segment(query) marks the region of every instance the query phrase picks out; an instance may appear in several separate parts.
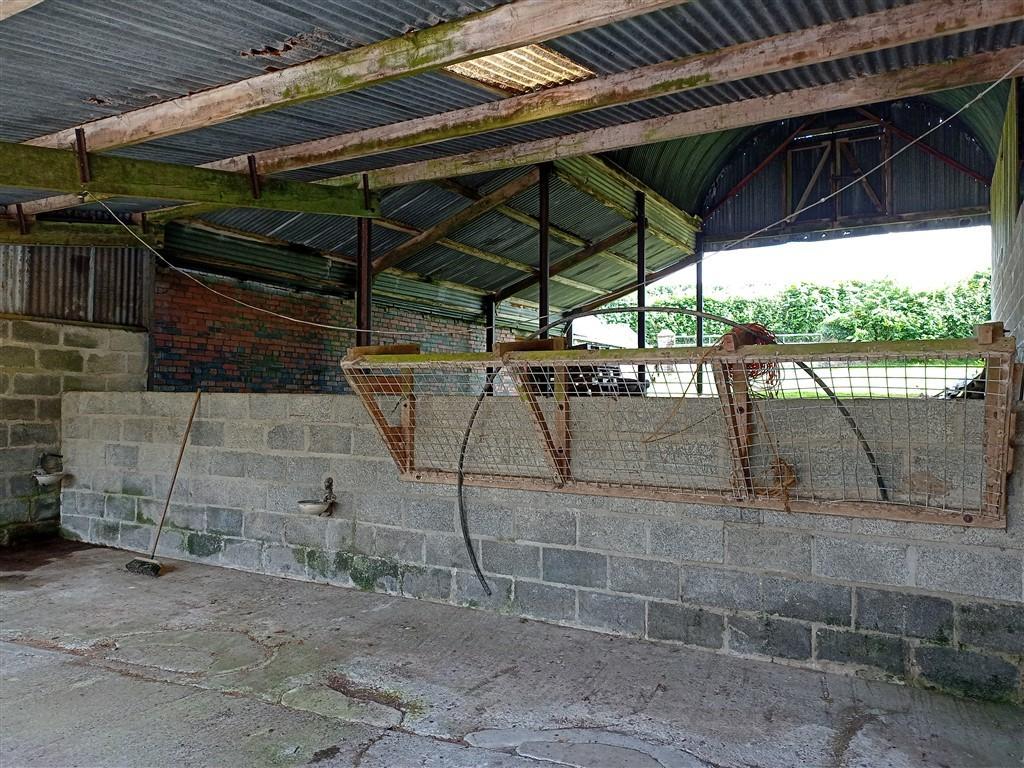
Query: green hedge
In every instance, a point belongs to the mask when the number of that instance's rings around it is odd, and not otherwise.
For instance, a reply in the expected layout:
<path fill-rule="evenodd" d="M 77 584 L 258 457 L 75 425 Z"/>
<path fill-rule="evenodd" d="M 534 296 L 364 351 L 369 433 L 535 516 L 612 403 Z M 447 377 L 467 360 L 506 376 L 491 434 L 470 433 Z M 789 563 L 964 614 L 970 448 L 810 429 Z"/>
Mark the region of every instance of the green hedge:
<path fill-rule="evenodd" d="M 823 333 L 826 337 L 839 341 L 878 341 L 968 337 L 973 335 L 974 325 L 989 320 L 991 309 L 991 273 L 986 271 L 976 273 L 965 281 L 935 291 L 914 291 L 887 280 L 843 282 L 833 286 L 804 283 L 793 285 L 772 296 L 756 298 L 705 296 L 704 310 L 743 323 L 758 322 L 778 334 Z M 692 316 L 651 313 L 647 316 L 647 344 L 654 347 L 658 332 L 668 327 L 677 335 L 696 335 L 696 323 Z M 694 288 L 681 286 L 648 290 L 648 304 L 693 309 L 695 305 Z M 636 325 L 636 313 L 618 313 L 605 316 L 606 321 Z M 705 338 L 713 340 L 728 330 L 719 324 L 708 322 L 705 326 Z M 633 296 L 610 305 L 628 306 L 636 302 Z"/>

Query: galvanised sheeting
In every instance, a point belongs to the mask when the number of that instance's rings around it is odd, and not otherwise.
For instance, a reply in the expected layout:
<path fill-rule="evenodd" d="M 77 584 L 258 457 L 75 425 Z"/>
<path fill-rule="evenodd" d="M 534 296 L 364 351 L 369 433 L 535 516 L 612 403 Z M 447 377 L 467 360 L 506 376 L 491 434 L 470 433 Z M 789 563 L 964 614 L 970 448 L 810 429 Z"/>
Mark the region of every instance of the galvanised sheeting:
<path fill-rule="evenodd" d="M 204 214 L 201 219 L 223 226 L 286 241 L 318 250 L 331 251 L 351 256 L 355 254 L 356 219 L 349 217 L 254 209 L 230 209 Z"/>
<path fill-rule="evenodd" d="M 893 159 L 894 214 L 960 210 L 983 207 L 988 204 L 988 189 L 984 185 L 917 149 L 911 148 Z M 710 236 L 740 236 L 774 223 L 786 215 L 783 176 L 785 155 L 781 155 L 754 178 L 743 191 L 706 220 L 706 228 Z M 707 150 L 716 152 L 704 169 L 720 169 L 715 178 L 709 180 L 702 191 L 695 187 L 693 193 L 702 206 L 715 202 L 752 170 L 796 128 L 801 120 L 787 120 L 761 129 L 734 132 L 734 141 Z M 657 165 L 661 175 L 669 178 L 694 171 L 692 165 L 703 136 L 634 150 L 623 157 L 627 165 L 632 161 L 644 169 Z M 992 163 L 981 143 L 958 121 L 951 121 L 927 137 L 928 144 L 981 173 L 991 174 Z M 913 135 L 920 135 L 939 122 L 947 112 L 926 101 L 906 100 L 872 111 Z M 806 213 L 801 221 L 831 217 L 832 206 L 827 204 Z M 862 194 L 855 188 L 843 194 L 843 206 L 847 213 Z M 880 171 L 871 177 L 873 189 L 884 190 L 883 177 Z M 845 122 L 862 119 L 859 114 L 851 111 L 838 116 Z M 862 160 L 862 170 L 866 171 L 878 161 L 877 146 L 870 162 Z M 894 136 L 892 149 L 899 150 L 907 142 Z M 677 152 L 673 144 L 685 144 L 684 150 Z M 801 186 L 797 184 L 793 199 L 798 199 Z M 864 210 L 863 215 L 874 215 L 873 211 Z"/>
<path fill-rule="evenodd" d="M 264 277 L 273 277 L 290 284 L 311 284 L 342 287 L 349 291 L 354 283 L 354 269 L 314 253 L 306 253 L 276 245 L 240 239 L 197 227 L 171 223 L 165 229 L 165 248 L 169 254 L 192 261 L 204 261 L 222 265 L 234 265 L 260 273 Z"/>
<path fill-rule="evenodd" d="M 108 247 L 26 246 L 0 245 L 0 313 L 6 313 L 69 320 L 84 321 L 138 327 L 146 325 L 152 279 L 152 258 L 141 249 Z"/>
<path fill-rule="evenodd" d="M 748 0 L 695 0 L 691 2 L 609 25 L 572 34 L 546 43 L 553 49 L 602 74 L 617 72 L 670 59 L 716 49 L 742 42 L 849 18 L 903 5 L 910 1 L 873 0 L 764 0 L 755 3 Z"/>
<path fill-rule="evenodd" d="M 502 0 L 271 0 L 106 0 L 85 3 L 81 0 L 50 0 L 0 23 L 0 102 L 4 103 L 0 138 L 19 141 L 73 125 L 263 73 L 269 68 L 277 68 L 397 36 L 502 4 Z M 281 51 L 290 40 L 291 50 Z"/>
<path fill-rule="evenodd" d="M 585 240 L 596 241 L 625 226 L 627 222 L 624 218 L 595 199 L 580 191 L 560 178 L 553 175 L 550 184 L 550 211 L 551 221 L 561 228 L 579 236 Z M 517 197 L 516 208 L 535 217 L 539 216 L 539 188 L 535 185 Z"/>
<path fill-rule="evenodd" d="M 961 114 L 958 119 L 966 123 L 985 148 L 992 162 L 994 162 L 998 152 L 1007 99 L 1009 94 L 1009 83 L 1003 82 Z M 983 91 L 986 86 L 974 86 L 937 92 L 926 96 L 925 100 L 941 107 L 947 115 L 955 113 Z"/>
<path fill-rule="evenodd" d="M 11 205 L 30 201 L 57 194 L 57 192 L 50 192 L 34 189 L 27 189 L 12 187 L 0 186 L 0 205 Z"/>
<path fill-rule="evenodd" d="M 690 137 L 620 150 L 608 156 L 611 161 L 633 175 L 644 180 L 678 207 L 688 212 L 699 213 L 706 192 L 721 170 L 722 165 L 737 146 L 748 137 L 764 131 L 763 127 L 739 129 Z"/>
<path fill-rule="evenodd" d="M 480 104 L 498 98 L 492 92 L 441 73 L 427 73 L 367 88 L 234 120 L 206 128 L 112 151 L 111 154 L 139 159 L 197 165 L 230 156 L 356 131 Z M 307 175 L 297 180 L 309 180 Z"/>
<path fill-rule="evenodd" d="M 433 245 L 398 265 L 399 269 L 410 271 L 429 279 L 442 280 L 458 283 L 489 291 L 493 291 L 524 276 L 524 272 L 477 258 L 439 245 Z"/>
<path fill-rule="evenodd" d="M 912 147 L 894 159 L 893 166 L 895 213 L 903 213 L 987 206 L 989 201 L 989 188 L 972 178 Z M 931 146 L 958 160 L 971 169 L 990 176 L 994 168 L 994 163 L 978 140 L 963 131 L 955 121 L 951 121 L 931 134 L 924 140 Z M 933 106 L 903 102 L 893 105 L 892 112 L 895 124 L 917 137 L 942 120 L 943 112 Z M 896 137 L 892 145 L 895 152 L 908 143 Z"/>
<path fill-rule="evenodd" d="M 782 73 L 746 79 L 732 83 L 708 87 L 512 128 L 320 166 L 303 171 L 302 179 L 313 179 L 314 171 L 322 178 L 476 151 L 484 151 L 508 145 L 580 132 L 584 132 L 736 101 L 838 82 L 864 74 L 879 74 L 900 69 L 1024 44 L 1024 21 L 988 29 L 957 34 L 931 41 L 848 58 L 835 62 L 798 68 Z M 300 177 L 284 174 L 288 179 Z"/>
<path fill-rule="evenodd" d="M 392 218 L 420 229 L 426 229 L 448 218 L 471 205 L 472 201 L 459 194 L 431 184 L 423 183 L 385 191 L 381 199 L 381 211 L 385 217 Z M 523 170 L 519 168 L 513 176 L 523 175 Z"/>

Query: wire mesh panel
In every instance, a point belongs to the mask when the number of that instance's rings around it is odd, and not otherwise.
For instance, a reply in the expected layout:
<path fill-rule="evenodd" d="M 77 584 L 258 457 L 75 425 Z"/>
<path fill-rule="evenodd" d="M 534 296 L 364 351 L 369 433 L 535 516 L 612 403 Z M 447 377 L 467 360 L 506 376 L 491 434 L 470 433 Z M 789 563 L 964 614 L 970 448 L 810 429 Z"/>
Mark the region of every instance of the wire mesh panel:
<path fill-rule="evenodd" d="M 470 484 L 710 502 L 792 510 L 988 526 L 1005 526 L 1005 479 L 1010 466 L 1011 403 L 1020 387 L 1012 339 L 864 344 L 738 345 L 734 336 L 713 347 L 646 350 L 556 350 L 454 355 L 366 354 L 356 350 L 342 363 L 344 372 L 371 415 L 404 478 L 453 483 L 460 475 Z"/>

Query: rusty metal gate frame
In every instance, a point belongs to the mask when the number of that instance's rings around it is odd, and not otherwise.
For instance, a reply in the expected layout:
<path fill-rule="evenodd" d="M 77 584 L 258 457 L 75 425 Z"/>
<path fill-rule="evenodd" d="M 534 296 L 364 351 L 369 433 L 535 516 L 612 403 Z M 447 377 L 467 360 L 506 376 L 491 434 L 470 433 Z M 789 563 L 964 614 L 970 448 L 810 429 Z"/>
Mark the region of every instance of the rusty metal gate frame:
<path fill-rule="evenodd" d="M 416 466 L 417 405 L 416 376 L 428 371 L 485 370 L 490 381 L 495 371 L 504 369 L 514 385 L 528 421 L 532 423 L 549 476 L 463 471 L 463 483 L 476 486 L 697 503 L 992 528 L 1006 528 L 1006 479 L 1013 466 L 1014 402 L 1020 389 L 1022 366 L 1016 362 L 1014 338 L 1004 336 L 997 323 L 979 327 L 978 338 L 908 342 L 771 345 L 737 345 L 735 336 L 713 347 L 628 350 L 560 350 L 561 339 L 502 344 L 494 353 L 420 354 L 417 345 L 353 347 L 340 365 L 350 385 L 364 405 L 404 481 L 456 484 L 460 478 L 457 471 Z M 792 499 L 782 478 L 774 488 L 758 487 L 752 477 L 749 452 L 757 407 L 746 372 L 752 363 L 808 363 L 818 361 L 858 363 L 935 358 L 978 358 L 984 361 L 984 423 L 981 438 L 983 473 L 980 508 L 944 509 L 901 501 Z M 706 365 L 713 371 L 723 411 L 732 466 L 732 481 L 729 490 L 710 492 L 611 480 L 604 482 L 572 476 L 571 371 L 597 364 L 633 366 Z M 546 398 L 554 404 L 551 418 L 545 415 L 536 385 L 536 371 L 551 372 Z M 396 424 L 391 423 L 376 398 L 396 398 L 401 411 Z M 780 458 L 779 474 L 786 471 Z"/>

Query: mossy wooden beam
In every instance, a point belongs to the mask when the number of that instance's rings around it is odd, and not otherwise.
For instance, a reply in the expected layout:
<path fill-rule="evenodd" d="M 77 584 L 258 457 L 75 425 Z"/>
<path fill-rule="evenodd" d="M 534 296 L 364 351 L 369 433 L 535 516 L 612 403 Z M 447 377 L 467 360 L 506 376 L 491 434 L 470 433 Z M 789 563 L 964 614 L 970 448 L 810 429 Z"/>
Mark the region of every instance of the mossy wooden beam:
<path fill-rule="evenodd" d="M 374 259 L 373 268 L 375 273 L 396 265 L 428 247 L 537 183 L 539 176 L 537 168 L 531 170 L 493 191 L 442 221 Z"/>
<path fill-rule="evenodd" d="M 610 162 L 596 157 L 580 157 L 558 161 L 555 165 L 556 172 L 564 181 L 592 197 L 628 220 L 636 218 L 636 193 L 643 193 L 646 201 L 645 209 L 649 233 L 686 254 L 694 251 L 696 233 L 702 228 L 700 219 L 683 211 L 643 182 Z"/>
<path fill-rule="evenodd" d="M 380 212 L 372 198 L 370 208 L 364 206 L 363 191 L 354 187 L 335 189 L 326 186 L 269 178 L 260 179 L 260 197 L 254 198 L 248 177 L 241 174 L 89 153 L 90 181 L 82 184 L 75 154 L 69 151 L 4 142 L 0 142 L 0 186 L 75 192 L 85 189 L 99 196 L 127 196 L 312 213 L 375 217 Z"/>
<path fill-rule="evenodd" d="M 140 247 L 138 240 L 121 226 L 116 224 L 72 223 L 62 222 L 33 222 L 26 234 L 21 234 L 16 222 L 0 219 L 0 243 L 18 245 L 102 246 L 121 246 Z M 134 232 L 151 246 L 157 246 L 157 238 L 155 234 L 145 234 L 136 228 Z"/>
<path fill-rule="evenodd" d="M 999 78 L 1024 57 L 1024 45 L 998 51 L 969 55 L 958 59 L 903 69 L 879 75 L 865 75 L 838 82 L 633 122 L 615 126 L 401 165 L 367 172 L 371 189 L 380 189 L 423 181 L 454 177 L 604 152 L 691 136 L 716 132 L 805 115 L 915 96 L 954 88 L 991 82 Z M 330 184 L 356 184 L 359 175 L 329 179 Z"/>
<path fill-rule="evenodd" d="M 0 5 L 0 21 L 8 19 L 39 4 L 43 0 L 4 0 Z"/>
<path fill-rule="evenodd" d="M 415 75 L 455 63 L 603 25 L 678 4 L 686 0 L 518 0 L 450 22 L 249 78 L 83 124 L 87 145 L 92 151 L 143 142 L 224 122 L 231 119 L 346 92 L 395 79 Z M 30 140 L 32 145 L 65 148 L 75 143 L 74 127 Z"/>
<path fill-rule="evenodd" d="M 636 224 L 632 224 L 596 243 L 590 245 L 564 259 L 551 265 L 550 270 L 550 280 L 555 281 L 562 279 L 559 274 L 605 252 L 610 248 L 623 242 L 636 234 L 637 229 Z M 531 287 L 539 281 L 539 276 L 531 269 L 532 274 L 513 283 L 498 291 L 494 297 L 496 301 L 502 301 Z M 595 292 L 603 294 L 603 290 Z"/>
<path fill-rule="evenodd" d="M 272 173 L 347 160 L 509 128 L 633 102 L 835 60 L 1017 20 L 1024 10 L 1021 0 L 921 0 L 908 5 L 744 43 L 708 52 L 439 114 L 266 150 L 254 153 L 261 170 Z M 247 168 L 246 154 L 209 163 L 207 167 L 238 171 Z"/>

